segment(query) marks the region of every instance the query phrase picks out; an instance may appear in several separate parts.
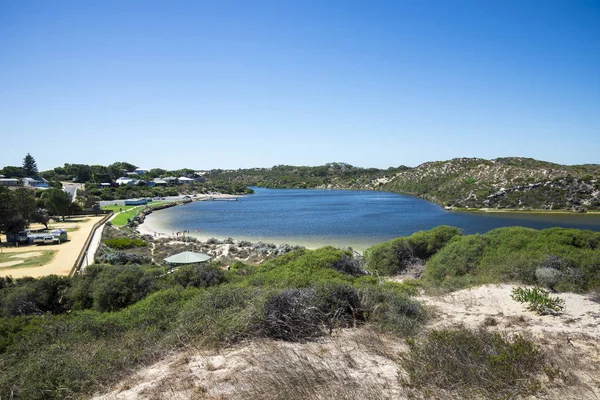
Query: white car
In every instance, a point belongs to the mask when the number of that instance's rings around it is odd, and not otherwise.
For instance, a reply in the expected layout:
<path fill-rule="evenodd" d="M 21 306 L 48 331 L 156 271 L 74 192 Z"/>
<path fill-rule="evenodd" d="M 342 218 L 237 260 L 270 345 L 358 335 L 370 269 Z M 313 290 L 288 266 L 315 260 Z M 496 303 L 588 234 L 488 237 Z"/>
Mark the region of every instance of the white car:
<path fill-rule="evenodd" d="M 58 244 L 60 243 L 60 239 L 53 236 L 44 236 L 43 239 L 42 243 L 45 244 Z"/>

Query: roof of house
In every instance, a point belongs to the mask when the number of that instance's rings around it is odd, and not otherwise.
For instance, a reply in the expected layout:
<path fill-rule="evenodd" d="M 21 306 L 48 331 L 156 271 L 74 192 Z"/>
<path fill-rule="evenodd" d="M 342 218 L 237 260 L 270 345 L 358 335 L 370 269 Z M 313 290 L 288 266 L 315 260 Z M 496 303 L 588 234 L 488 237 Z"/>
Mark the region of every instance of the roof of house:
<path fill-rule="evenodd" d="M 208 255 L 203 253 L 199 253 L 188 251 L 184 251 L 184 252 L 173 255 L 164 259 L 165 262 L 173 264 L 186 264 L 199 263 L 207 261 L 211 259 L 212 257 Z"/>
<path fill-rule="evenodd" d="M 186 177 L 182 177 L 184 176 L 177 178 L 181 181 L 194 181 L 194 179 Z"/>

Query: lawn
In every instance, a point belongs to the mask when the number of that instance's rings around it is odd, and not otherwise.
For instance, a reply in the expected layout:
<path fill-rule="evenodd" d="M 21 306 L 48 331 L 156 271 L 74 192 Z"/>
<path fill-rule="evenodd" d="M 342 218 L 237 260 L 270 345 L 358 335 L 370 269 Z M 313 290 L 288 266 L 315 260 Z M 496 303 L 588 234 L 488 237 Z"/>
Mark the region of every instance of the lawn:
<path fill-rule="evenodd" d="M 129 218 L 130 219 L 138 213 L 142 208 L 142 206 L 131 206 L 126 210 L 128 211 L 123 211 L 123 212 L 116 215 L 114 219 L 111 220 L 111 223 L 116 226 L 125 226 L 127 223 Z"/>
<path fill-rule="evenodd" d="M 107 210 L 111 210 L 116 213 L 119 213 L 111 222 L 114 226 L 126 226 L 128 219 L 130 219 L 140 212 L 143 208 L 148 207 L 152 208 L 161 205 L 171 202 L 169 201 L 156 201 L 158 202 L 153 202 L 145 206 L 109 206 L 103 206 L 102 209 Z M 121 208 L 123 212 L 120 213 Z"/>
<path fill-rule="evenodd" d="M 41 266 L 46 264 L 51 261 L 57 251 L 55 250 L 49 250 L 39 251 L 34 247 L 32 247 L 31 252 L 12 252 L 0 253 L 0 270 L 3 270 L 16 268 L 36 266 Z M 20 260 L 24 260 L 22 263 L 3 266 L 4 263 L 18 261 Z"/>

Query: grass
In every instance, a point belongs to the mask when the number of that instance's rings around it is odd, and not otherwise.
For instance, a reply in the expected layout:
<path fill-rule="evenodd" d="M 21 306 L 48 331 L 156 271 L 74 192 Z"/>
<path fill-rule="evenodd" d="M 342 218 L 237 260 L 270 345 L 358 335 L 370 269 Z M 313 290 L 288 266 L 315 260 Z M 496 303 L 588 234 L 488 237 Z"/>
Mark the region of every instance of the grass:
<path fill-rule="evenodd" d="M 51 261 L 55 254 L 57 250 L 46 250 L 41 252 L 42 254 L 37 256 L 29 257 L 25 258 L 23 263 L 18 264 L 13 266 L 4 267 L 0 267 L 0 270 L 13 269 L 25 267 L 38 266 L 44 265 Z M 14 256 L 18 256 L 25 253 L 18 253 L 12 252 L 10 253 L 0 253 L 0 264 L 7 262 L 14 261 L 22 259 Z M 38 252 L 37 248 L 31 248 L 31 252 Z"/>
<path fill-rule="evenodd" d="M 464 398 L 478 398 L 503 399 L 531 395 L 540 389 L 540 383 L 538 377 L 547 367 L 546 358 L 538 346 L 531 341 L 519 335 L 509 338 L 505 335 L 479 330 L 474 331 L 464 328 L 453 330 L 430 331 L 423 340 L 408 340 L 409 352 L 401 355 L 400 365 L 408 372 L 407 384 L 413 388 L 424 390 L 454 390 Z"/>
<path fill-rule="evenodd" d="M 121 205 L 123 206 L 116 205 L 113 205 L 109 206 L 102 206 L 101 209 L 104 210 L 109 210 L 115 212 L 113 213 L 117 213 L 121 211 L 126 211 L 137 207 L 139 206 L 131 206 Z"/>
<path fill-rule="evenodd" d="M 160 206 L 164 204 L 170 203 L 170 201 L 158 201 L 149 204 L 146 206 L 121 206 L 117 205 L 107 206 L 100 207 L 104 210 L 110 210 L 116 213 L 120 213 L 115 216 L 111 223 L 116 226 L 124 226 L 127 224 L 128 220 L 132 218 L 136 215 L 143 209 L 146 207 L 153 208 Z"/>
<path fill-rule="evenodd" d="M 142 209 L 141 206 L 136 206 L 116 215 L 114 219 L 111 220 L 111 223 L 116 226 L 124 226 L 127 224 L 128 220 L 134 217 Z"/>

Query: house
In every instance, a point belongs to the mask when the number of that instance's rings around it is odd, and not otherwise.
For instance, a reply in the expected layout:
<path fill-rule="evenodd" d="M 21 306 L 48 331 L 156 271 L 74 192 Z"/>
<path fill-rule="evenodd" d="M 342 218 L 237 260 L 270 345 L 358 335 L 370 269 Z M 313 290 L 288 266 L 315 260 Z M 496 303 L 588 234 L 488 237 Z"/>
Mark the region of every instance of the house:
<path fill-rule="evenodd" d="M 99 184 L 100 188 L 104 189 L 105 188 L 109 188 L 113 185 L 110 183 L 101 183 Z"/>
<path fill-rule="evenodd" d="M 15 178 L 0 178 L 0 186 L 5 186 L 9 187 L 18 186 L 19 182 L 19 180 Z"/>
<path fill-rule="evenodd" d="M 39 177 L 33 178 L 28 177 L 26 178 L 22 178 L 22 181 L 24 185 L 25 186 L 33 188 L 40 188 L 44 189 L 49 187 L 48 182 L 48 181 L 43 178 Z"/>
<path fill-rule="evenodd" d="M 145 169 L 144 169 L 139 168 L 134 171 L 137 175 L 140 175 L 147 174 L 149 171 Z"/>
<path fill-rule="evenodd" d="M 116 182 L 119 186 L 124 185 L 128 185 L 132 186 L 136 185 L 138 181 L 135 179 L 127 177 L 121 177 L 117 179 Z"/>
<path fill-rule="evenodd" d="M 161 179 L 164 181 L 169 185 L 174 185 L 178 183 L 178 179 L 175 177 L 166 177 Z"/>
<path fill-rule="evenodd" d="M 179 183 L 186 184 L 194 183 L 195 181 L 194 179 L 185 177 L 184 178 L 183 176 L 178 178 Z"/>
<path fill-rule="evenodd" d="M 156 186 L 167 186 L 168 183 L 164 180 L 160 178 L 155 178 L 153 181 L 153 182 L 155 185 Z"/>

